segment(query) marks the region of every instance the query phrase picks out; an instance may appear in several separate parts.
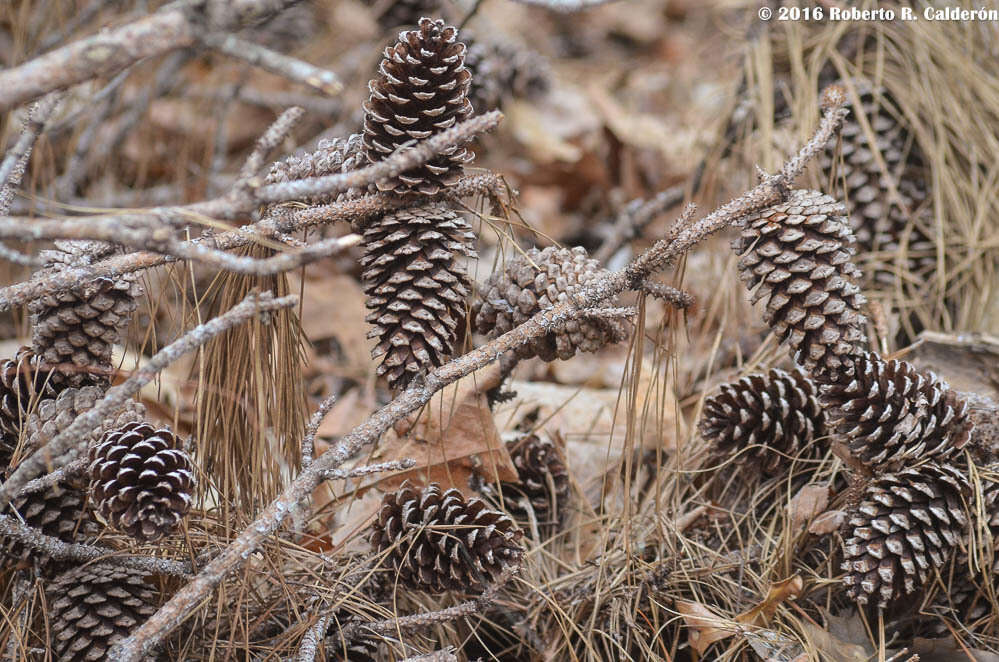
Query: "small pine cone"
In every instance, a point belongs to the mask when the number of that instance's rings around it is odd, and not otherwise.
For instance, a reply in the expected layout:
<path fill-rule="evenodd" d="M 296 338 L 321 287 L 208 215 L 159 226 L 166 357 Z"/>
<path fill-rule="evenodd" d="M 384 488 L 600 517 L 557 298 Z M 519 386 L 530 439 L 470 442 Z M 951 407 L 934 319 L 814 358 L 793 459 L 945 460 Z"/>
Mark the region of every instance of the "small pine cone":
<path fill-rule="evenodd" d="M 464 66 L 465 45 L 457 40 L 457 29 L 441 21 L 424 18 L 419 21 L 419 29 L 401 32 L 397 43 L 387 48 L 379 69 L 381 75 L 369 83 L 370 97 L 364 105 L 364 151 L 370 163 L 381 160 L 401 146 L 413 140 L 422 140 L 472 116 L 472 107 L 467 98 L 471 75 Z M 423 165 L 377 183 L 378 190 L 433 195 L 460 179 L 464 165 L 474 157 L 464 146 L 454 145 Z"/>
<path fill-rule="evenodd" d="M 99 527 L 87 502 L 87 494 L 83 486 L 75 481 L 60 481 L 45 491 L 35 492 L 15 498 L 12 504 L 14 509 L 25 524 L 38 530 L 47 535 L 68 543 L 78 543 L 97 535 Z M 5 554 L 10 558 L 31 558 L 35 553 L 29 548 L 25 548 L 19 543 L 7 540 L 4 546 Z M 38 557 L 40 561 L 45 562 L 46 558 Z"/>
<path fill-rule="evenodd" d="M 92 409 L 104 396 L 104 390 L 96 385 L 80 388 L 69 388 L 60 392 L 56 398 L 42 401 L 28 419 L 26 426 L 27 448 L 32 449 L 40 448 L 65 429 L 80 415 Z M 142 420 L 145 415 L 145 406 L 135 401 L 127 401 L 122 406 L 107 416 L 87 436 L 88 446 L 92 446 L 98 442 L 107 431 L 116 429 L 128 423 Z"/>
<path fill-rule="evenodd" d="M 474 304 L 472 311 L 474 330 L 493 339 L 514 328 L 542 310 L 569 299 L 573 292 L 604 273 L 596 261 L 588 257 L 584 248 L 576 247 L 572 249 L 549 247 L 542 250 L 532 249 L 508 259 L 502 270 L 492 275 L 482 288 L 483 298 Z M 627 337 L 630 331 L 630 323 L 620 319 L 580 317 L 567 322 L 563 328 L 545 335 L 517 348 L 516 353 L 521 359 L 537 356 L 546 361 L 569 359 L 579 351 L 594 353 L 610 342 L 619 342 Z"/>
<path fill-rule="evenodd" d="M 524 550 L 519 543 L 522 533 L 507 515 L 488 508 L 485 502 L 477 498 L 466 500 L 458 490 L 450 489 L 442 493 L 439 485 L 435 483 L 422 490 L 407 484 L 397 491 L 386 495 L 376 521 L 372 526 L 372 543 L 379 552 L 389 550 L 401 583 L 415 589 L 438 593 L 451 589 L 469 591 L 481 590 L 499 578 L 507 567 L 519 564 Z"/>
<path fill-rule="evenodd" d="M 796 362 L 812 374 L 824 371 L 834 373 L 848 368 L 843 359 L 859 352 L 864 340 L 864 317 L 859 309 L 865 300 L 857 284 L 861 273 L 851 261 L 854 241 L 845 217 L 844 206 L 828 196 L 815 191 L 795 190 L 787 201 L 746 217 L 741 235 L 733 244 L 739 259 L 740 277 L 753 292 L 752 301 L 765 300 L 764 320 L 790 346 Z"/>
<path fill-rule="evenodd" d="M 897 599 L 921 589 L 929 578 L 946 562 L 956 544 L 963 539 L 967 518 L 964 500 L 970 489 L 967 480 L 959 470 L 951 466 L 928 463 L 876 478 L 865 488 L 861 504 L 850 515 L 846 524 L 848 533 L 845 537 L 843 569 L 848 572 L 844 578 L 849 596 L 861 605 L 872 601 L 880 607 L 886 607 Z"/>
<path fill-rule="evenodd" d="M 180 441 L 168 428 L 157 429 L 148 423 L 136 422 L 106 433 L 99 445 L 91 448 L 90 459 L 91 489 L 95 503 L 103 518 L 115 527 L 141 541 L 155 541 L 171 532 L 190 509 L 195 482 L 192 460 L 182 448 Z"/>
<path fill-rule="evenodd" d="M 48 374 L 29 347 L 21 347 L 13 358 L 0 363 L 0 472 L 8 467 L 30 413 L 35 409 L 42 400 L 55 397 L 56 393 L 50 382 Z"/>
<path fill-rule="evenodd" d="M 315 151 L 298 155 L 293 155 L 272 164 L 266 178 L 268 184 L 285 182 L 307 178 L 346 173 L 363 166 L 366 162 L 363 152 L 362 134 L 353 134 L 345 138 L 339 138 L 331 140 L 325 139 L 320 140 Z M 313 204 L 331 202 L 340 196 L 334 194 L 309 197 L 303 201 Z"/>
<path fill-rule="evenodd" d="M 851 378 L 821 385 L 822 403 L 829 408 L 829 428 L 847 444 L 852 454 L 866 464 L 879 468 L 928 458 L 943 461 L 958 452 L 970 441 L 971 427 L 967 419 L 967 403 L 943 382 L 930 373 L 923 373 L 907 362 L 898 360 L 886 361 L 874 353 L 866 353 L 853 358 L 854 371 Z"/>
<path fill-rule="evenodd" d="M 825 452 L 826 446 L 815 441 L 826 435 L 825 413 L 819 403 L 817 386 L 799 369 L 790 372 L 774 369 L 765 374 L 754 374 L 722 386 L 718 393 L 706 399 L 699 427 L 701 436 L 712 443 L 717 450 L 725 454 L 730 454 L 746 449 L 743 457 L 769 474 L 773 474 L 790 459 L 799 457 L 803 451 Z"/>
<path fill-rule="evenodd" d="M 844 123 L 838 137 L 833 138 L 819 159 L 825 178 L 845 187 L 844 199 L 859 247 L 864 252 L 881 252 L 891 256 L 897 254 L 910 219 L 905 210 L 916 210 L 926 197 L 925 185 L 919 173 L 922 158 L 908 131 L 898 120 L 900 114 L 883 88 L 875 88 L 869 81 L 859 80 L 855 82 L 861 106 L 857 109 L 848 98 L 848 107 L 853 113 Z M 911 269 L 932 266 L 933 242 L 915 225 L 906 251 L 930 254 L 910 264 Z M 876 158 L 867 134 L 858 118 L 861 113 L 866 118 L 885 166 L 883 171 Z M 890 184 L 894 180 L 899 197 L 899 201 L 893 201 Z M 887 272 L 874 275 L 879 281 L 893 276 Z"/>
<path fill-rule="evenodd" d="M 442 364 L 453 351 L 459 328 L 465 317 L 465 301 L 471 289 L 459 257 L 474 256 L 474 235 L 463 219 L 443 206 L 432 206 L 402 210 L 370 223 L 364 231 L 364 247 L 362 280 L 366 297 L 365 306 L 371 310 L 366 319 L 373 327 L 368 335 L 378 340 L 372 356 L 384 356 L 376 373 L 386 376 L 392 389 L 402 389 L 419 372 Z"/>
<path fill-rule="evenodd" d="M 144 581 L 143 572 L 118 565 L 96 563 L 84 565 L 60 575 L 47 589 L 51 635 L 51 650 L 57 662 L 95 662 L 106 659 L 110 649 L 151 616 L 157 609 L 157 593 Z"/>
<path fill-rule="evenodd" d="M 551 440 L 542 438 L 535 434 L 531 434 L 524 437 L 507 442 L 507 448 L 519 479 L 517 483 L 502 483 L 501 488 L 508 508 L 517 509 L 517 502 L 524 497 L 528 499 L 539 523 L 543 526 L 558 526 L 562 521 L 569 498 L 569 478 L 566 466 L 557 447 Z"/>
<path fill-rule="evenodd" d="M 408 27 L 416 27 L 422 17 L 438 14 L 442 4 L 440 0 L 391 0 L 387 3 L 383 0 L 372 0 L 370 3 L 381 9 L 377 16 L 378 23 L 384 29 Z"/>
<path fill-rule="evenodd" d="M 85 282 L 77 288 L 44 295 L 30 302 L 28 306 L 32 322 L 32 348 L 52 372 L 51 382 L 58 388 L 108 383 L 110 378 L 112 346 L 121 338 L 136 307 L 136 298 L 141 292 L 133 275 L 114 277 L 100 276 Z M 98 242 L 57 242 L 57 249 L 43 252 L 49 274 L 90 264 L 113 252 L 109 245 Z"/>
<path fill-rule="evenodd" d="M 469 99 L 477 115 L 500 107 L 507 98 L 534 98 L 547 92 L 551 83 L 551 76 L 546 64 L 540 55 L 532 50 L 514 45 L 507 40 L 499 41 L 482 39 L 463 33 L 463 39 L 467 46 L 465 65 L 472 75 L 469 91 Z"/>

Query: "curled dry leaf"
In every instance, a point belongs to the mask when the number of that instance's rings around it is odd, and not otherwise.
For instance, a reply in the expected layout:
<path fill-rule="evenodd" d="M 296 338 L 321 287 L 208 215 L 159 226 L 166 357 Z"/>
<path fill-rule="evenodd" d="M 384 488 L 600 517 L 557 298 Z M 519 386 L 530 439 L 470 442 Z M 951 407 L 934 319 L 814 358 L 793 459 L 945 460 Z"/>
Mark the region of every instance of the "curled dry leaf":
<path fill-rule="evenodd" d="M 846 511 L 838 510 L 831 510 L 818 515 L 811 523 L 808 528 L 808 532 L 814 535 L 825 535 L 837 531 L 842 525 L 846 518 Z"/>
<path fill-rule="evenodd" d="M 737 631 L 734 627 L 725 625 L 726 619 L 716 613 L 700 602 L 676 600 L 675 609 L 683 617 L 688 630 L 688 640 L 690 645 L 699 655 L 703 654 L 710 645 L 734 635 Z"/>
<path fill-rule="evenodd" d="M 786 600 L 797 598 L 803 589 L 804 583 L 799 574 L 771 586 L 765 599 L 758 605 L 736 617 L 737 622 L 749 625 L 765 625 L 774 614 L 778 606 Z"/>
<path fill-rule="evenodd" d="M 791 533 L 795 536 L 804 531 L 807 524 L 826 510 L 829 502 L 829 487 L 822 485 L 805 485 L 794 495 L 789 504 L 789 514 L 791 522 Z"/>

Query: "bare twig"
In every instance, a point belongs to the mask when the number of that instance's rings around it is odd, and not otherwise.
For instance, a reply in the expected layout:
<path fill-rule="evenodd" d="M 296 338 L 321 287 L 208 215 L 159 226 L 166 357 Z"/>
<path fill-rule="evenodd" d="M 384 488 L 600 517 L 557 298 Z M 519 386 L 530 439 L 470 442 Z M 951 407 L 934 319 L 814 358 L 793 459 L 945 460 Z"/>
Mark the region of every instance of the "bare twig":
<path fill-rule="evenodd" d="M 619 215 L 609 235 L 602 243 L 593 256 L 598 262 L 604 264 L 609 260 L 627 243 L 641 235 L 642 230 L 655 218 L 683 200 L 684 196 L 684 187 L 677 186 L 665 190 L 646 200 L 637 200 L 630 203 Z"/>
<path fill-rule="evenodd" d="M 664 284 L 649 280 L 642 284 L 640 289 L 650 295 L 659 299 L 675 308 L 682 310 L 690 307 L 695 301 L 694 297 L 689 293 Z"/>
<path fill-rule="evenodd" d="M 299 82 L 324 94 L 331 96 L 338 94 L 344 89 L 336 74 L 328 70 L 322 69 L 308 63 L 226 33 L 211 33 L 202 36 L 201 41 L 207 46 L 228 56 L 243 60 L 253 65 L 293 81 Z"/>
<path fill-rule="evenodd" d="M 294 659 L 297 662 L 314 662 L 316 657 L 318 646 L 323 640 L 332 618 L 332 613 L 321 615 L 313 625 L 309 627 L 302 639 L 297 653 Z"/>
<path fill-rule="evenodd" d="M 381 473 L 406 470 L 416 466 L 416 461 L 409 458 L 362 466 L 347 470 L 333 469 L 322 473 L 322 478 L 327 480 L 357 477 Z"/>
<path fill-rule="evenodd" d="M 336 395 L 331 395 L 323 400 L 312 416 L 305 430 L 301 445 L 301 466 L 306 469 L 312 462 L 313 458 L 315 438 L 319 428 L 325 418 L 332 409 L 336 401 Z"/>
<path fill-rule="evenodd" d="M 0 214 L 6 214 L 13 198 L 14 190 L 19 186 L 32 150 L 37 139 L 61 98 L 62 94 L 52 94 L 32 106 L 29 111 L 23 127 L 22 133 L 14 147 L 6 154 L 0 166 Z"/>
<path fill-rule="evenodd" d="M 453 651 L 453 648 L 447 648 L 449 649 L 436 651 L 428 654 L 409 657 L 401 662 L 457 662 L 457 658 Z"/>
<path fill-rule="evenodd" d="M 305 114 L 305 110 L 300 107 L 292 107 L 287 109 L 278 117 L 258 140 L 253 150 L 241 169 L 238 179 L 241 181 L 249 179 L 261 170 L 268 155 L 276 149 Z"/>
<path fill-rule="evenodd" d="M 59 462 L 66 464 L 70 458 L 61 458 L 64 454 L 76 448 L 87 435 L 92 430 L 112 412 L 133 396 L 145 385 L 149 383 L 167 366 L 185 354 L 199 347 L 220 334 L 265 312 L 292 307 L 298 304 L 298 296 L 275 298 L 269 293 L 251 294 L 239 304 L 220 316 L 187 332 L 180 338 L 161 350 L 122 384 L 110 388 L 103 399 L 91 409 L 75 418 L 73 422 L 41 448 L 22 461 L 0 489 L 0 511 L 33 478 Z"/>
<path fill-rule="evenodd" d="M 18 492 L 18 497 L 23 497 L 34 493 L 46 491 L 60 482 L 73 478 L 82 474 L 87 470 L 88 465 L 88 461 L 86 457 L 81 457 L 39 478 L 30 481 Z"/>
<path fill-rule="evenodd" d="M 170 632 L 232 571 L 241 565 L 284 521 L 294 510 L 294 505 L 308 498 L 327 472 L 337 468 L 366 445 L 374 443 L 398 420 L 429 402 L 433 395 L 448 385 L 496 360 L 507 352 L 560 326 L 587 308 L 598 307 L 625 290 L 638 288 L 654 272 L 665 267 L 700 240 L 749 214 L 785 200 L 789 192 L 790 182 L 799 175 L 809 159 L 819 152 L 839 126 L 844 115 L 841 102 L 828 104 L 818 130 L 812 140 L 774 176 L 700 220 L 675 229 L 668 238 L 658 241 L 624 270 L 606 273 L 578 291 L 571 299 L 539 313 L 518 327 L 430 372 L 423 380 L 415 379 L 407 389 L 342 438 L 340 443 L 315 460 L 294 479 L 276 499 L 261 512 L 253 522 L 152 616 L 112 650 L 110 659 L 122 662 L 136 662 L 152 649 Z"/>

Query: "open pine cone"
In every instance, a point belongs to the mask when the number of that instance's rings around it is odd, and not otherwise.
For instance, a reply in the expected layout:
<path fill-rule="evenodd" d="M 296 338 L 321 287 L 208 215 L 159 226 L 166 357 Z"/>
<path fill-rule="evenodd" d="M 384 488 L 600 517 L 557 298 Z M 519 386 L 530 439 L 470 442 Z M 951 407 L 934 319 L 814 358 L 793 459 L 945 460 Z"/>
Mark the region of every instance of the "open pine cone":
<path fill-rule="evenodd" d="M 720 453 L 731 454 L 745 449 L 744 458 L 771 475 L 807 450 L 812 457 L 825 451 L 827 446 L 818 444 L 816 440 L 826 435 L 825 413 L 819 403 L 817 386 L 799 369 L 790 372 L 774 369 L 765 374 L 754 374 L 742 378 L 736 382 L 722 385 L 717 393 L 706 399 L 699 426 L 702 437 L 711 442 Z"/>
<path fill-rule="evenodd" d="M 467 501 L 457 489 L 442 491 L 437 483 L 421 490 L 407 483 L 395 493 L 386 494 L 377 519 L 372 526 L 371 544 L 381 553 L 388 549 L 401 583 L 414 589 L 437 593 L 449 590 L 475 591 L 484 589 L 503 574 L 507 568 L 519 564 L 523 551 L 519 543 L 522 533 L 507 515 L 489 508 L 482 500 L 474 498 Z"/>
<path fill-rule="evenodd" d="M 134 422 L 105 434 L 100 444 L 91 448 L 90 457 L 91 491 L 99 512 L 111 525 L 142 541 L 155 541 L 171 532 L 190 509 L 195 482 L 192 460 L 181 447 L 180 441 L 168 428 L 158 429 L 146 422 Z"/>
<path fill-rule="evenodd" d="M 861 273 L 851 261 L 854 240 L 846 219 L 843 205 L 817 191 L 794 190 L 787 201 L 746 217 L 740 237 L 733 242 L 733 248 L 741 257 L 738 265 L 741 278 L 753 292 L 752 301 L 765 300 L 764 320 L 790 346 L 796 362 L 812 374 L 825 371 L 835 374 L 850 367 L 843 359 L 858 353 L 864 343 L 864 317 L 859 308 L 865 301 L 857 283 Z"/>
<path fill-rule="evenodd" d="M 491 275 L 482 288 L 482 298 L 474 304 L 471 314 L 475 330 L 490 338 L 495 338 L 523 323 L 540 311 L 567 300 L 574 292 L 602 274 L 603 270 L 581 247 L 569 248 L 548 247 L 542 250 L 530 249 L 524 255 L 518 254 L 508 259 L 502 270 Z M 624 340 L 630 332 L 630 323 L 620 319 L 578 317 L 566 322 L 562 328 L 519 346 L 515 351 L 520 358 L 539 357 L 546 361 L 569 359 L 579 351 L 594 353 L 609 343 Z"/>
<path fill-rule="evenodd" d="M 364 231 L 363 284 L 366 297 L 365 306 L 371 310 L 366 319 L 373 327 L 368 336 L 378 340 L 373 357 L 383 356 L 376 374 L 386 376 L 392 389 L 404 388 L 415 375 L 443 364 L 453 351 L 459 328 L 465 317 L 465 300 L 471 290 L 468 279 L 459 261 L 462 257 L 474 255 L 474 235 L 468 225 L 456 214 L 441 205 L 402 210 L 372 222 Z"/>
<path fill-rule="evenodd" d="M 467 96 L 471 75 L 464 66 L 465 45 L 457 40 L 457 29 L 441 21 L 421 18 L 418 30 L 402 31 L 396 44 L 387 48 L 379 68 L 380 76 L 369 83 L 370 97 L 364 105 L 364 151 L 370 162 L 380 161 L 401 146 L 414 140 L 421 140 L 440 132 L 471 116 L 472 108 Z M 474 157 L 464 146 L 454 145 L 423 165 L 376 184 L 379 190 L 434 195 L 443 188 L 456 182 L 463 172 L 463 166 Z"/>
<path fill-rule="evenodd" d="M 41 400 L 56 397 L 56 392 L 49 380 L 49 375 L 29 347 L 21 347 L 13 358 L 0 363 L 0 472 L 7 468 L 28 418 L 30 412 L 36 408 Z"/>
<path fill-rule="evenodd" d="M 501 487 L 508 510 L 519 516 L 518 502 L 524 498 L 528 500 L 539 524 L 545 528 L 557 527 L 563 518 L 569 497 L 569 478 L 565 464 L 557 447 L 550 439 L 531 434 L 520 438 L 508 441 L 506 445 L 519 479 L 517 483 L 502 483 Z"/>
<path fill-rule="evenodd" d="M 84 487 L 75 481 L 62 481 L 47 489 L 16 497 L 12 503 L 14 509 L 25 524 L 66 543 L 78 543 L 98 534 L 99 528 L 92 511 L 87 505 L 87 494 Z M 29 558 L 35 556 L 34 552 L 18 543 L 8 540 L 4 544 L 4 552 L 10 558 Z M 46 562 L 46 558 L 38 556 L 39 560 Z"/>
<path fill-rule="evenodd" d="M 959 469 L 951 466 L 927 463 L 876 478 L 865 488 L 861 502 L 848 518 L 843 549 L 845 577 L 848 595 L 860 604 L 874 603 L 880 607 L 886 607 L 899 598 L 920 590 L 929 578 L 946 563 L 958 542 L 963 539 L 968 519 L 964 499 L 970 490 L 967 480 Z"/>

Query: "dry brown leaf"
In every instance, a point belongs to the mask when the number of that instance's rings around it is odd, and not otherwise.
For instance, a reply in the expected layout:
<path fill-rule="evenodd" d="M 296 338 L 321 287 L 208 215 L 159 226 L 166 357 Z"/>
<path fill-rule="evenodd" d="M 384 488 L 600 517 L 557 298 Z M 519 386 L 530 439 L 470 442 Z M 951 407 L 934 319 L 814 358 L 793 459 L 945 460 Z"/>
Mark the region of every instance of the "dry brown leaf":
<path fill-rule="evenodd" d="M 765 625 L 773 615 L 780 604 L 786 600 L 794 599 L 800 595 L 804 585 L 802 578 L 798 574 L 771 586 L 765 599 L 758 605 L 736 617 L 737 622 L 749 625 Z"/>
<path fill-rule="evenodd" d="M 688 641 L 692 648 L 700 655 L 713 643 L 720 641 L 735 634 L 737 630 L 724 626 L 725 619 L 701 603 L 691 601 L 675 600 L 675 608 L 683 617 L 688 630 Z"/>
<path fill-rule="evenodd" d="M 815 535 L 825 535 L 836 531 L 841 527 L 846 518 L 846 511 L 838 510 L 829 510 L 817 516 L 808 527 L 808 532 Z"/>
<path fill-rule="evenodd" d="M 952 637 L 941 639 L 931 639 L 915 638 L 909 649 L 909 653 L 919 655 L 920 662 L 999 662 L 999 654 L 975 648 L 966 648 L 958 645 Z"/>
<path fill-rule="evenodd" d="M 365 298 L 360 286 L 354 279 L 344 274 L 328 273 L 311 267 L 307 272 L 303 290 L 298 276 L 289 274 L 290 292 L 302 292 L 301 324 L 306 337 L 312 342 L 332 338 L 336 340 L 343 352 L 348 375 L 363 378 L 370 372 L 372 362 L 371 353 L 373 342 L 367 338 L 368 328 L 365 319 L 367 311 L 364 305 Z"/>
<path fill-rule="evenodd" d="M 789 512 L 791 523 L 791 535 L 796 536 L 804 530 L 809 521 L 823 513 L 827 508 L 829 501 L 829 487 L 822 485 L 804 485 L 791 499 L 789 505 Z"/>
<path fill-rule="evenodd" d="M 824 628 L 807 621 L 802 622 L 802 631 L 806 638 L 821 655 L 819 659 L 830 662 L 868 662 L 874 652 L 869 642 L 864 625 L 858 613 L 854 611 L 841 616 L 826 615 L 828 627 Z"/>

